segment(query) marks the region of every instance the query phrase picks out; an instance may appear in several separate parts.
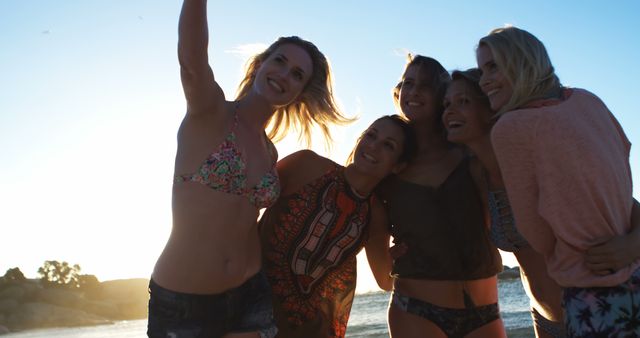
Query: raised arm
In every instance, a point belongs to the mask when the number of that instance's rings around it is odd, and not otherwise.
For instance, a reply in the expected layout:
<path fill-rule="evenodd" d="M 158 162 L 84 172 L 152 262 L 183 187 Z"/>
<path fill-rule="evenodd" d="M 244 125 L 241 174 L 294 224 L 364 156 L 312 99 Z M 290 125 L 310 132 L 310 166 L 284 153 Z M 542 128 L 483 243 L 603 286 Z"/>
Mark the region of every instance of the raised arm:
<path fill-rule="evenodd" d="M 634 198 L 634 204 L 632 208 L 631 221 L 631 230 L 628 234 L 616 236 L 607 240 L 601 244 L 593 247 L 587 250 L 586 257 L 587 266 L 595 273 L 601 275 L 609 274 L 629 265 L 634 261 L 640 257 L 640 246 L 637 245 L 640 243 L 640 203 Z"/>
<path fill-rule="evenodd" d="M 224 102 L 224 94 L 214 79 L 213 73 L 208 63 L 208 27 L 206 14 L 207 0 L 185 0 L 182 7 L 179 22 L 178 56 L 180 65 L 182 83 L 188 107 L 187 113 L 194 115 L 215 112 L 220 104 Z"/>
<path fill-rule="evenodd" d="M 369 237 L 365 247 L 368 263 L 379 287 L 384 290 L 389 291 L 393 288 L 393 277 L 390 276 L 392 265 L 392 260 L 389 249 L 390 234 L 388 228 L 388 218 L 385 210 L 382 204 L 378 199 L 374 199 L 372 205 L 371 220 L 369 226 Z"/>

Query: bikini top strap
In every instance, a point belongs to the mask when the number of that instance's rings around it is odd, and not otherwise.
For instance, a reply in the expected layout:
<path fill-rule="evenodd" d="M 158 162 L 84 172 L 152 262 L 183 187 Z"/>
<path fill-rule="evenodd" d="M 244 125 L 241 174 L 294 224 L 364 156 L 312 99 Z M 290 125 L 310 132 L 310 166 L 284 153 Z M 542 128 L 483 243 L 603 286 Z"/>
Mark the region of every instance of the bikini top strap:
<path fill-rule="evenodd" d="M 274 162 L 277 162 L 279 154 L 278 153 L 277 149 L 271 140 L 267 135 L 266 133 L 263 134 L 266 144 L 267 142 L 267 147 L 270 155 Z"/>
<path fill-rule="evenodd" d="M 239 123 L 239 115 L 238 110 L 239 106 L 239 102 L 236 102 L 234 110 L 234 115 L 233 119 L 234 119 L 233 125 L 231 130 L 232 132 L 235 131 Z"/>

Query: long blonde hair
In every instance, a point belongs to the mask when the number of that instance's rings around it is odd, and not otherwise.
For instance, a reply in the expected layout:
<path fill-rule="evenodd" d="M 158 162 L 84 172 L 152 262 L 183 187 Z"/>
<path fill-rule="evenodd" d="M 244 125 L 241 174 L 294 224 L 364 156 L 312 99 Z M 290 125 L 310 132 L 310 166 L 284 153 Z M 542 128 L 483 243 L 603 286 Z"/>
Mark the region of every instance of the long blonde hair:
<path fill-rule="evenodd" d="M 496 113 L 496 117 L 506 112 L 520 108 L 533 100 L 556 97 L 560 97 L 562 87 L 553 67 L 546 49 L 542 42 L 529 32 L 512 26 L 494 29 L 479 41 L 479 46 L 487 46 L 493 54 L 494 61 L 503 74 L 513 87 L 513 93 L 509 101 Z"/>
<path fill-rule="evenodd" d="M 313 70 L 310 78 L 298 98 L 293 102 L 283 107 L 279 107 L 268 121 L 269 127 L 267 134 L 270 139 L 275 142 L 282 140 L 287 134 L 291 128 L 297 129 L 299 133 L 299 139 L 304 139 L 308 147 L 311 143 L 311 137 L 313 126 L 318 126 L 323 134 L 326 146 L 330 146 L 332 142 L 329 126 L 333 124 L 343 125 L 353 122 L 353 118 L 345 117 L 339 109 L 333 94 L 333 84 L 329 62 L 313 43 L 295 36 L 281 37 L 261 53 L 257 54 L 248 61 L 244 78 L 239 85 L 236 99 L 241 99 L 249 93 L 252 87 L 259 67 L 279 46 L 286 44 L 293 44 L 305 50 L 311 58 Z"/>

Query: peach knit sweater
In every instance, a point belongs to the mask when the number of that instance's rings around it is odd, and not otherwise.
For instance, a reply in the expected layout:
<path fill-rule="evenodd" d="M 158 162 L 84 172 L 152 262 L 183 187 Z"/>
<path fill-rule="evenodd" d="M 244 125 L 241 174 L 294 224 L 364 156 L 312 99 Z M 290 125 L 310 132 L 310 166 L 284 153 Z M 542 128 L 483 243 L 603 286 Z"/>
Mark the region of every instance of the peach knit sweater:
<path fill-rule="evenodd" d="M 632 272 L 640 265 L 640 261 L 611 275 L 597 276 L 586 268 L 584 257 L 585 250 L 615 235 L 627 233 L 630 228 L 630 218 L 633 201 L 631 172 L 629 162 L 630 143 L 618 122 L 601 100 L 590 92 L 580 89 L 573 89 L 565 100 L 553 105 L 515 110 L 504 114 L 493 128 L 491 138 L 502 173 L 518 229 L 534 248 L 545 256 L 549 273 L 561 286 L 574 287 L 613 286 L 627 280 Z"/>

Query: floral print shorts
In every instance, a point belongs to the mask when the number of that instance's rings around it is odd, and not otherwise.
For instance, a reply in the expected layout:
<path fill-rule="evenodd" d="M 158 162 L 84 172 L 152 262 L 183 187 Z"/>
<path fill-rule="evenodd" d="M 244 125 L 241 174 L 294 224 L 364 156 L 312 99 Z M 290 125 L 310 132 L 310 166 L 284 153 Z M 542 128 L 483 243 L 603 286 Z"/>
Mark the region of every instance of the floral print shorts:
<path fill-rule="evenodd" d="M 586 288 L 572 287 L 564 289 L 563 298 L 563 307 L 565 311 L 565 318 L 568 337 L 592 338 L 608 337 L 615 338 L 640 337 L 640 268 L 627 281 L 619 285 L 611 287 L 592 287 Z"/>

